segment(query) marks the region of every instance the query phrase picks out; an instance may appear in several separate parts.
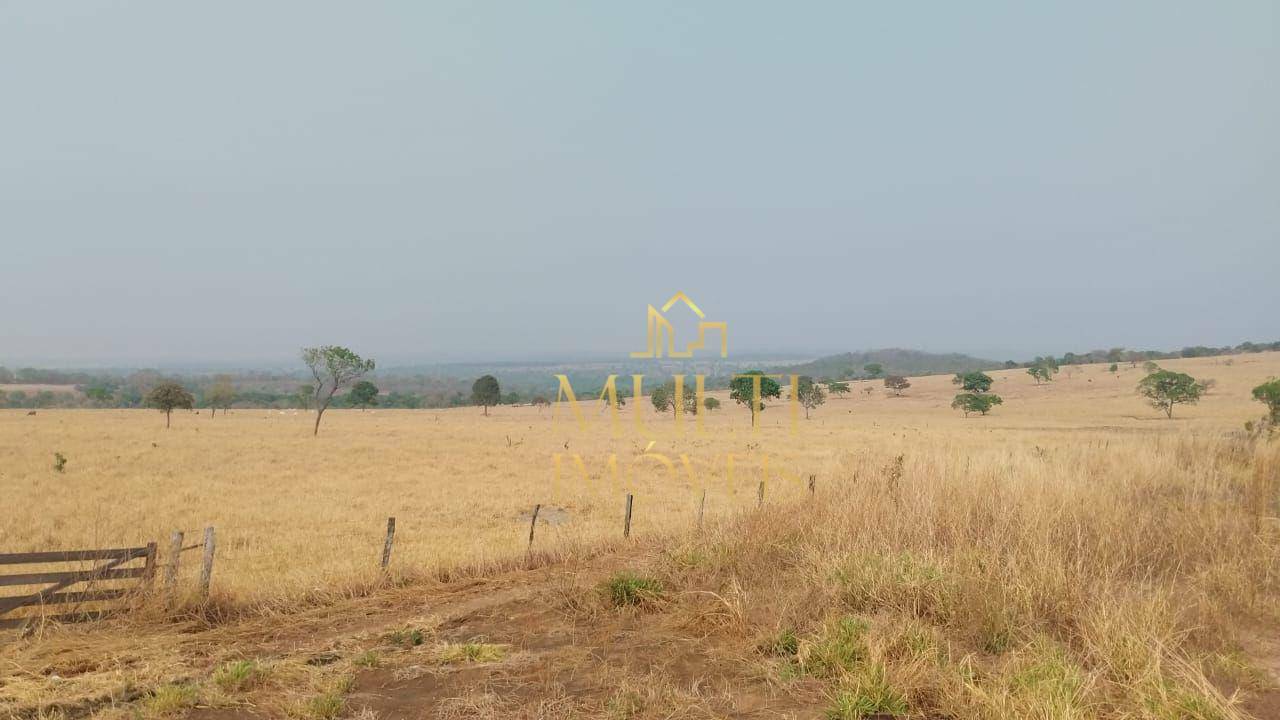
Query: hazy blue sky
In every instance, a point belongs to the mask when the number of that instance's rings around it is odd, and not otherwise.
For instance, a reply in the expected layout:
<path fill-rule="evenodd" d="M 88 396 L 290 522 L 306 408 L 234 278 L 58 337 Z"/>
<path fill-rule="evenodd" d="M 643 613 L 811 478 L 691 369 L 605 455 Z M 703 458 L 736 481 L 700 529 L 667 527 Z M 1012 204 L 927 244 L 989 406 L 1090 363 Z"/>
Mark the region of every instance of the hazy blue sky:
<path fill-rule="evenodd" d="M 730 326 L 731 350 L 835 351 L 890 346 L 962 351 L 999 358 L 1111 346 L 1173 347 L 1280 339 L 1280 8 L 1277 2 L 863 3 L 75 2 L 0 2 L 0 363 L 289 362 L 302 344 L 341 343 L 386 362 L 622 354 L 643 346 L 644 308 L 681 289 Z"/>

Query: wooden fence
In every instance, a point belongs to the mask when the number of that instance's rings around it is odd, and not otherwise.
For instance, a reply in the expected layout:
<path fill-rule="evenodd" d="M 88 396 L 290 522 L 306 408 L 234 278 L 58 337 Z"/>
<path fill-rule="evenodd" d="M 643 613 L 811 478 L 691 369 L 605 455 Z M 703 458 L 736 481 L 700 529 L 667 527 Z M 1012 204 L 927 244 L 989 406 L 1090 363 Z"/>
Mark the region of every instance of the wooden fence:
<path fill-rule="evenodd" d="M 156 565 L 156 543 L 150 543 L 141 547 L 0 554 L 0 566 L 46 565 L 76 563 L 80 568 L 4 574 L 0 574 L 0 587 L 45 586 L 36 590 L 13 596 L 0 597 L 0 616 L 7 615 L 23 608 L 37 608 L 41 614 L 18 617 L 1 617 L 0 628 L 20 627 L 35 620 L 46 619 L 64 621 L 99 617 L 111 610 L 111 604 L 150 584 L 154 576 Z M 46 605 L 71 605 L 71 612 L 44 614 Z M 139 560 L 143 562 L 142 566 L 125 567 Z M 69 590 L 78 585 L 83 589 Z"/>
<path fill-rule="evenodd" d="M 121 607 L 110 604 L 149 587 L 153 582 L 157 566 L 157 544 L 153 542 L 141 547 L 20 553 L 0 553 L 0 566 L 103 562 L 97 567 L 0 575 L 0 587 L 47 586 L 15 596 L 0 596 L 0 629 L 18 627 L 44 620 L 71 621 L 97 618 Z M 179 564 L 182 552 L 203 549 L 198 588 L 202 597 L 208 597 L 215 552 L 215 533 L 213 527 L 206 527 L 200 543 L 184 546 L 184 533 L 176 530 L 171 536 L 165 571 L 165 589 L 172 597 L 177 585 Z M 395 517 L 388 517 L 380 560 L 381 571 L 389 571 L 396 528 Z M 625 496 L 622 535 L 630 539 L 634 509 L 634 495 L 628 492 Z M 541 504 L 536 504 L 532 511 L 528 535 L 526 557 L 532 553 Z M 696 509 L 697 527 L 702 529 L 706 503 L 706 492 L 704 488 Z M 73 612 L 48 614 L 45 606 L 65 604 L 75 607 Z M 765 501 L 765 481 L 760 481 L 757 491 L 757 508 L 762 508 Z M 816 493 L 816 476 L 810 474 L 807 485 L 810 497 Z M 17 617 L 9 614 L 24 608 L 36 608 L 36 613 Z M 139 559 L 145 561 L 141 567 L 123 567 Z M 104 588 L 99 584 L 113 581 L 125 584 Z M 67 590 L 76 585 L 85 585 L 84 590 Z"/>
<path fill-rule="evenodd" d="M 131 597 L 151 589 L 157 570 L 157 543 L 151 542 L 144 546 L 123 548 L 49 551 L 18 553 L 0 553 L 0 570 L 8 567 L 43 566 L 23 568 L 26 572 L 0 572 L 0 589 L 17 588 L 20 594 L 0 596 L 0 629 L 19 628 L 43 621 L 67 622 L 97 619 L 124 608 Z M 189 546 L 182 546 L 183 533 L 175 532 L 171 538 L 171 546 L 165 567 L 165 586 L 170 595 L 176 590 L 179 559 L 184 551 L 204 549 L 200 578 L 201 596 L 207 596 L 212 572 L 214 552 L 214 529 L 205 528 L 203 542 Z"/>

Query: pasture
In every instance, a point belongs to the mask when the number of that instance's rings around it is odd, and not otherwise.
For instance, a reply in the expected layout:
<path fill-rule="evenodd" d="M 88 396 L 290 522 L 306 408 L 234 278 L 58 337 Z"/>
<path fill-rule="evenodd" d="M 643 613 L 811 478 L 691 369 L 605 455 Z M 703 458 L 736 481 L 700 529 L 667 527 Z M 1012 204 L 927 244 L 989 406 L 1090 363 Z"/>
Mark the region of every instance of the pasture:
<path fill-rule="evenodd" d="M 832 397 L 809 418 L 794 420 L 787 402 L 771 402 L 754 432 L 747 411 L 720 393 L 723 409 L 707 413 L 702 428 L 656 413 L 646 400 L 627 404 L 614 428 L 598 400 L 580 397 L 581 426 L 565 408 L 497 407 L 486 418 L 478 408 L 410 411 L 336 410 L 326 414 L 319 438 L 311 436 L 307 412 L 243 409 L 219 416 L 180 412 L 166 431 L 161 413 L 139 410 L 82 410 L 0 411 L 0 546 L 9 551 L 134 545 L 156 539 L 164 549 L 170 531 L 181 528 L 192 538 L 207 524 L 217 527 L 219 544 L 214 590 L 237 605 L 276 605 L 347 592 L 376 580 L 386 517 L 398 518 L 392 570 L 412 574 L 490 565 L 521 557 L 526 548 L 529 513 L 536 502 L 545 508 L 534 546 L 543 551 L 620 537 L 625 492 L 635 493 L 634 533 L 642 535 L 686 528 L 694 524 L 704 488 L 708 520 L 755 507 L 760 480 L 766 480 L 766 503 L 802 496 L 808 475 L 816 476 L 819 488 L 851 482 L 900 455 L 908 468 L 952 473 L 1017 475 L 1026 481 L 1052 473 L 1081 473 L 1100 463 L 1114 476 L 1151 471 L 1170 459 L 1164 453 L 1179 438 L 1217 441 L 1263 413 L 1248 390 L 1280 371 L 1280 352 L 1251 355 L 1166 361 L 1163 366 L 1217 382 L 1199 405 L 1177 407 L 1171 421 L 1146 405 L 1133 389 L 1144 370 L 1123 364 L 1114 375 L 1101 364 L 1064 369 L 1053 382 L 1037 385 L 1022 369 L 992 372 L 1005 403 L 990 415 L 966 418 L 948 406 L 956 390 L 949 376 L 916 377 L 902 397 L 894 397 L 877 381 L 853 383 L 849 396 Z M 647 449 L 672 459 L 676 471 L 637 458 Z M 54 452 L 68 458 L 64 472 L 54 471 Z M 612 453 L 619 459 L 617 483 L 607 464 Z M 559 482 L 553 469 L 557 452 L 562 462 Z M 635 413 L 641 413 L 645 429 L 635 428 Z"/>

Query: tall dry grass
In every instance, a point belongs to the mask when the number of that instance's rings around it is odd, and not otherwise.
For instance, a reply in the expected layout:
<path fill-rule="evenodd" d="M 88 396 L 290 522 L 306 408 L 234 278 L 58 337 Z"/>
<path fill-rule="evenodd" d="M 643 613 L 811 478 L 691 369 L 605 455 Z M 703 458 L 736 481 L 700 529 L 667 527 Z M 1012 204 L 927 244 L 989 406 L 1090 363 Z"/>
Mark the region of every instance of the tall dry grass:
<path fill-rule="evenodd" d="M 921 445 L 900 454 L 849 452 L 839 459 L 844 481 L 825 487 L 816 499 L 778 511 L 753 514 L 672 546 L 664 566 L 670 586 L 707 588 L 729 598 L 760 648 L 777 647 L 777 637 L 795 637 L 792 650 L 762 662 L 781 680 L 811 674 L 828 682 L 836 718 L 842 705 L 884 696 L 900 698 L 912 711 L 957 718 L 1243 718 L 1229 692 L 1272 683 L 1279 667 L 1261 667 L 1249 656 L 1256 640 L 1280 631 L 1280 446 L 1254 446 L 1240 440 L 1184 436 L 1150 439 L 1109 450 L 1094 444 L 1011 452 Z"/>

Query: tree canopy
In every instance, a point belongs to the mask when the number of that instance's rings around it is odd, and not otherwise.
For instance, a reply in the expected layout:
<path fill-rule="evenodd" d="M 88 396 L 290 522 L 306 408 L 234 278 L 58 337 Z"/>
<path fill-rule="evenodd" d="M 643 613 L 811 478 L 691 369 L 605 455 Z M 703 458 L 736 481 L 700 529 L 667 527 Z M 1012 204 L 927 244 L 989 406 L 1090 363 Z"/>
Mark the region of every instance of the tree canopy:
<path fill-rule="evenodd" d="M 956 395 L 951 405 L 952 409 L 962 409 L 966 418 L 970 413 L 977 412 L 985 416 L 994 406 L 1002 404 L 1002 398 L 995 394 L 971 392 Z"/>
<path fill-rule="evenodd" d="M 751 410 L 752 423 L 753 427 L 757 424 L 759 414 L 766 407 L 763 401 L 770 398 L 779 398 L 781 394 L 781 387 L 773 378 L 766 376 L 761 370 L 752 370 L 745 373 L 734 376 L 730 383 L 730 397 L 738 403 Z"/>
<path fill-rule="evenodd" d="M 814 381 L 810 376 L 800 376 L 797 383 L 797 399 L 805 409 L 805 415 L 808 420 L 810 411 L 825 403 L 826 399 L 826 393 L 822 386 Z"/>
<path fill-rule="evenodd" d="M 301 353 L 303 361 L 307 365 L 316 381 L 312 388 L 316 419 L 313 435 L 318 435 L 318 430 L 323 413 L 328 409 L 333 397 L 340 388 L 370 372 L 376 367 L 373 359 L 364 359 L 349 349 L 339 346 L 327 345 L 315 347 L 304 348 Z"/>
<path fill-rule="evenodd" d="M 489 407 L 498 405 L 501 401 L 501 389 L 498 381 L 493 375 L 483 375 L 473 383 L 471 396 L 472 402 L 483 407 L 485 416 L 487 416 Z"/>
<path fill-rule="evenodd" d="M 194 396 L 179 383 L 170 381 L 165 381 L 154 386 L 147 394 L 145 400 L 146 404 L 165 413 L 166 417 L 166 428 L 170 427 L 171 412 L 175 409 L 192 409 L 194 405 Z"/>
<path fill-rule="evenodd" d="M 1204 386 L 1188 374 L 1165 370 L 1159 370 L 1144 377 L 1138 384 L 1138 392 L 1145 397 L 1154 408 L 1164 411 L 1168 418 L 1172 417 L 1173 407 L 1177 404 L 1193 404 L 1198 402 L 1204 390 Z"/>
<path fill-rule="evenodd" d="M 379 388 L 371 382 L 366 380 L 362 380 L 354 384 L 348 395 L 348 402 L 353 406 L 359 407 L 363 409 L 372 405 L 377 405 L 377 397 L 379 393 Z"/>
<path fill-rule="evenodd" d="M 1272 379 L 1252 389 L 1252 395 L 1254 399 L 1264 404 L 1267 408 L 1270 422 L 1274 424 L 1280 425 L 1280 379 Z"/>
<path fill-rule="evenodd" d="M 900 396 L 904 390 L 910 387 L 911 383 L 907 378 L 896 375 L 890 375 L 885 378 L 883 382 L 885 387 L 893 391 L 895 396 Z"/>
<path fill-rule="evenodd" d="M 994 381 L 991 377 L 984 373 L 979 371 L 963 373 L 957 373 L 953 380 L 953 384 L 961 385 L 963 390 L 970 393 L 977 392 L 985 392 L 989 391 Z"/>

